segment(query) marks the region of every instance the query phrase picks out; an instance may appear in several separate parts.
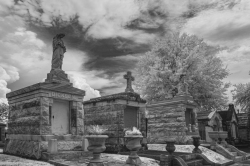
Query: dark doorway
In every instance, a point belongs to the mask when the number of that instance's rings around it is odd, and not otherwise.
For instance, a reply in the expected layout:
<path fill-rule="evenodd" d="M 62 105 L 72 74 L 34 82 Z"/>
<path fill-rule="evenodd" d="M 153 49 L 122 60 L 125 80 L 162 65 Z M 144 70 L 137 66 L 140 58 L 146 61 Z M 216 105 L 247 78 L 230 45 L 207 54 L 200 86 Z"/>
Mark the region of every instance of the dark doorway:
<path fill-rule="evenodd" d="M 124 111 L 124 127 L 127 128 L 138 127 L 138 108 L 136 107 L 127 106 Z"/>

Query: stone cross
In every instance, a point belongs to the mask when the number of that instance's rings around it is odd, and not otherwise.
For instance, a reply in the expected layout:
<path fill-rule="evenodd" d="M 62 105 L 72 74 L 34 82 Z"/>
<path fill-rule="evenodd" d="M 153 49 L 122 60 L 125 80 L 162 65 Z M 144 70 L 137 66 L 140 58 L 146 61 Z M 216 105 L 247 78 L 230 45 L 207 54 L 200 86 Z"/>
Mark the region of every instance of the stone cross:
<path fill-rule="evenodd" d="M 132 88 L 132 81 L 134 81 L 134 77 L 132 75 L 131 71 L 128 71 L 127 74 L 124 75 L 124 79 L 128 80 L 127 81 L 127 86 L 125 90 L 125 92 L 134 92 L 134 90 Z"/>

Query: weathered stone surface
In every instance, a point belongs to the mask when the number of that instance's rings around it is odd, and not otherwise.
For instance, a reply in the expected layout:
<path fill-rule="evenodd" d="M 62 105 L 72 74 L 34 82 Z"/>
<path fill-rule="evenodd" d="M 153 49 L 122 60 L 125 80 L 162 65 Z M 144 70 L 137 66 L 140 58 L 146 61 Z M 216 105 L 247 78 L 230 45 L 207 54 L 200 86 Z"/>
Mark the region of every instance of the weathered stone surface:
<path fill-rule="evenodd" d="M 43 125 L 47 126 L 50 125 L 49 122 L 49 116 L 41 116 L 40 119 L 40 124 Z"/>
<path fill-rule="evenodd" d="M 41 106 L 41 115 L 44 116 L 49 116 L 49 107 L 47 106 Z"/>
<path fill-rule="evenodd" d="M 27 157 L 38 159 L 40 159 L 41 155 L 40 146 L 39 142 L 33 141 L 14 140 L 8 140 L 4 148 L 4 153 L 12 154 Z"/>
<path fill-rule="evenodd" d="M 80 149 L 82 145 L 82 141 L 58 141 L 58 150 L 71 150 L 76 149 L 80 147 Z"/>
<path fill-rule="evenodd" d="M 51 126 L 47 125 L 44 125 L 40 126 L 40 134 L 44 135 L 47 134 L 51 134 Z"/>
<path fill-rule="evenodd" d="M 199 148 L 202 152 L 202 154 L 206 156 L 209 160 L 215 163 L 222 164 L 228 163 L 228 162 L 232 161 L 217 153 L 211 150 L 201 146 L 199 146 Z M 192 145 L 175 145 L 176 149 L 175 152 L 192 153 L 194 146 Z M 166 151 L 165 146 L 166 148 L 166 144 L 148 144 L 148 149 L 151 150 Z"/>
<path fill-rule="evenodd" d="M 83 119 L 79 118 L 77 118 L 77 126 L 83 126 Z"/>
<path fill-rule="evenodd" d="M 50 99 L 46 97 L 41 97 L 41 106 L 49 107 L 50 103 Z"/>

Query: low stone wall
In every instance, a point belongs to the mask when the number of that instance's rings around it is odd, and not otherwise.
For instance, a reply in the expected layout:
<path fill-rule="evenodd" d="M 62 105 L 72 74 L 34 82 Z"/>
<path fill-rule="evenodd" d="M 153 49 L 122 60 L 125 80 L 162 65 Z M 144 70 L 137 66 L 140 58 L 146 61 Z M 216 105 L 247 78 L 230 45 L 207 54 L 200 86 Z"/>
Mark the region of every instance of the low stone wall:
<path fill-rule="evenodd" d="M 42 152 L 46 152 L 48 149 L 48 141 L 51 139 L 57 139 L 58 141 L 58 151 L 77 151 L 82 150 L 82 136 L 68 135 L 63 136 L 47 135 L 24 135 L 18 134 L 20 135 L 11 134 L 13 135 L 7 135 L 7 140 L 4 149 L 4 153 L 16 155 L 24 157 L 39 159 L 41 158 Z"/>
<path fill-rule="evenodd" d="M 39 141 L 21 140 L 17 140 L 11 139 L 13 140 L 7 140 L 4 149 L 4 153 L 16 155 L 25 157 L 39 159 L 41 158 L 41 154 L 40 143 Z"/>

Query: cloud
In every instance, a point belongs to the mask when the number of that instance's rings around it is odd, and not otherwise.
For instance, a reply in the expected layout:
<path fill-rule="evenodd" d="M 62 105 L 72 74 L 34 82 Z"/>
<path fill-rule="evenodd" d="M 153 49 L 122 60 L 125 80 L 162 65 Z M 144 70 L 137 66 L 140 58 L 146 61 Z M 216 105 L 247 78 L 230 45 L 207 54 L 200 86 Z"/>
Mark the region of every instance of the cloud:
<path fill-rule="evenodd" d="M 218 4 L 217 7 L 207 10 L 201 12 L 200 14 L 193 18 L 188 20 L 187 24 L 181 30 L 190 34 L 194 34 L 204 39 L 211 44 L 217 44 L 225 46 L 229 46 L 245 44 L 245 46 L 248 42 L 250 37 L 250 25 L 249 21 L 250 13 L 250 1 L 241 1 L 239 4 L 239 2 L 230 7 L 230 4 L 224 5 L 224 9 Z"/>
<path fill-rule="evenodd" d="M 92 88 L 87 82 L 82 73 L 74 72 L 70 72 L 69 74 L 69 78 L 71 82 L 72 82 L 74 87 L 84 90 L 85 90 L 86 95 L 85 93 L 84 101 L 88 100 L 92 98 L 99 97 L 101 96 L 99 91 Z"/>

